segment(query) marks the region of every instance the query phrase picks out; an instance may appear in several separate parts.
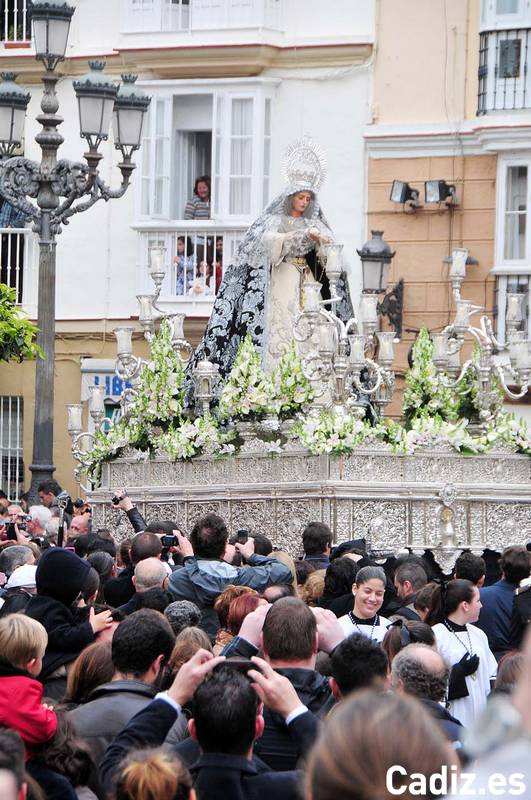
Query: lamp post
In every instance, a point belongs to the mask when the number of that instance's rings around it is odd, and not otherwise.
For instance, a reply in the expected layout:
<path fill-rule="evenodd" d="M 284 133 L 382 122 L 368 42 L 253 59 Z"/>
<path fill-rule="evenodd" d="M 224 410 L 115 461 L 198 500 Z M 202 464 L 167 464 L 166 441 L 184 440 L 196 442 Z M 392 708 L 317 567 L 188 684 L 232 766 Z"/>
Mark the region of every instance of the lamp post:
<path fill-rule="evenodd" d="M 63 120 L 57 113 L 59 109 L 56 86 L 59 77 L 55 71 L 58 63 L 64 61 L 71 19 L 75 9 L 63 0 L 33 0 L 32 9 L 33 39 L 37 58 L 45 67 L 41 113 L 37 118 L 42 128 L 35 138 L 43 153 L 40 163 L 12 155 L 23 140 L 24 118 L 30 95 L 16 86 L 14 73 L 4 74 L 0 90 L 0 154 L 6 159 L 1 166 L 0 196 L 33 221 L 33 230 L 39 235 L 38 342 L 46 355 L 36 363 L 34 433 L 30 499 L 35 502 L 39 482 L 53 477 L 53 418 L 54 394 L 56 236 L 72 215 L 87 210 L 101 199 L 107 200 L 123 196 L 129 185 L 134 165 L 131 154 L 140 147 L 143 120 L 151 99 L 135 89 L 133 76 L 124 76 L 121 88 L 103 74 L 103 62 L 89 62 L 92 71 L 74 84 L 79 106 L 80 132 L 90 146 L 82 163 L 56 159 L 58 150 L 64 139 L 57 130 Z M 107 139 L 114 110 L 114 146 L 121 151 L 122 161 L 118 165 L 123 178 L 117 190 L 107 186 L 99 175 L 98 166 L 102 156 L 98 151 L 99 144 Z"/>

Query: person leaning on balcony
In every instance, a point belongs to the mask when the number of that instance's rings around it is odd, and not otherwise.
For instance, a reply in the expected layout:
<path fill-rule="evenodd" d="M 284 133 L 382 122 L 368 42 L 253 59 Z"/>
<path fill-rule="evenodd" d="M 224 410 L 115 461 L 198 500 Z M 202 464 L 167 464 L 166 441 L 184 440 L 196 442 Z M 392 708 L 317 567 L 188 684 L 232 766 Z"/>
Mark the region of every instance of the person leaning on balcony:
<path fill-rule="evenodd" d="M 210 193 L 211 185 L 210 176 L 205 175 L 197 178 L 194 185 L 194 196 L 186 203 L 184 214 L 184 219 L 210 219 Z"/>
<path fill-rule="evenodd" d="M 5 201 L 0 201 L 0 228 L 23 228 L 27 222 L 28 218 L 24 212 L 16 208 L 8 202 L 4 200 Z"/>

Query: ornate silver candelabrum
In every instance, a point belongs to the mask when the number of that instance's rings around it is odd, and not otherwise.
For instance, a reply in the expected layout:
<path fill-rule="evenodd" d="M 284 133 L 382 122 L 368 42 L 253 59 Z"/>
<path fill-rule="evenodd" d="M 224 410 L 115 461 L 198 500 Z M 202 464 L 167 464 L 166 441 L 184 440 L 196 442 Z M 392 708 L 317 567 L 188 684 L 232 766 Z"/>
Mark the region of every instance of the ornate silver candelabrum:
<path fill-rule="evenodd" d="M 185 313 L 168 313 L 158 304 L 166 271 L 165 258 L 166 248 L 158 245 L 149 249 L 150 272 L 155 288 L 154 294 L 143 294 L 137 296 L 139 308 L 139 320 L 146 340 L 151 343 L 158 324 L 164 320 L 170 327 L 172 345 L 179 358 L 186 364 L 192 354 L 193 349 L 186 339 L 184 333 Z M 120 379 L 131 385 L 124 389 L 121 400 L 122 414 L 127 417 L 131 409 L 138 391 L 142 371 L 146 365 L 146 360 L 134 355 L 132 343 L 133 328 L 121 327 L 114 330 L 117 343 L 117 357 L 115 372 Z"/>
<path fill-rule="evenodd" d="M 531 361 L 530 342 L 524 332 L 519 329 L 525 319 L 522 306 L 524 295 L 520 293 L 508 293 L 506 315 L 507 339 L 501 343 L 494 334 L 492 322 L 486 314 L 481 316 L 479 326 L 471 325 L 470 317 L 482 310 L 469 301 L 461 298 L 460 287 L 465 275 L 464 267 L 468 250 L 454 251 L 450 273 L 450 277 L 456 304 L 456 315 L 453 323 L 440 332 L 432 334 L 433 348 L 433 360 L 440 382 L 449 389 L 456 389 L 469 370 L 473 372 L 473 385 L 477 390 L 477 404 L 480 423 L 487 424 L 495 420 L 505 396 L 516 401 L 527 394 L 531 377 Z M 477 356 L 469 358 L 461 365 L 461 354 L 467 335 L 472 337 L 477 349 Z"/>
<path fill-rule="evenodd" d="M 386 407 L 391 402 L 394 386 L 394 374 L 391 369 L 394 355 L 393 348 L 394 332 L 376 332 L 378 295 L 366 293 L 362 295 L 359 321 L 355 316 L 345 323 L 332 311 L 325 308 L 325 304 L 338 302 L 335 293 L 338 278 L 331 277 L 327 267 L 331 288 L 331 301 L 320 300 L 321 285 L 314 281 L 305 282 L 303 289 L 303 310 L 296 319 L 294 326 L 294 338 L 298 343 L 304 371 L 314 388 L 315 400 L 314 413 L 325 407 L 331 407 L 339 415 L 352 414 L 361 420 L 365 415 L 368 398 L 373 400 L 379 415 L 383 415 Z"/>
<path fill-rule="evenodd" d="M 94 444 L 97 432 L 100 431 L 104 432 L 109 429 L 110 422 L 105 413 L 105 391 L 103 386 L 90 386 L 89 412 L 94 424 L 94 432 L 84 431 L 82 419 L 83 415 L 83 404 L 70 404 L 66 405 L 67 413 L 67 428 L 71 438 L 71 448 L 72 454 L 77 463 L 74 474 L 76 480 L 84 491 L 89 491 L 82 483 L 82 476 L 91 465 L 90 451 Z"/>

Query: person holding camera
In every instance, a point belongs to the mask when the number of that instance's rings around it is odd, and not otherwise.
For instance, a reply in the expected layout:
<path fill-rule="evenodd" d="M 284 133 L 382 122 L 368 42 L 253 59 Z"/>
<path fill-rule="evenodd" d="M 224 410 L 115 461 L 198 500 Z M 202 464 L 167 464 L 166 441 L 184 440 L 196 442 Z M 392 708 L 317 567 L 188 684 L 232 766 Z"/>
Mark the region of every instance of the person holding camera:
<path fill-rule="evenodd" d="M 222 518 L 215 514 L 209 514 L 195 523 L 189 540 L 178 531 L 174 531 L 179 552 L 183 559 L 183 566 L 171 574 L 168 589 L 176 600 L 192 600 L 202 611 L 201 627 L 214 638 L 219 627 L 219 621 L 213 607 L 214 601 L 228 585 L 240 585 L 247 586 L 261 592 L 269 586 L 279 584 L 289 584 L 293 581 L 290 569 L 271 556 L 264 557 L 254 554 L 254 538 L 248 538 L 246 542 L 238 542 L 234 545 L 228 545 L 228 531 Z M 233 566 L 232 561 L 235 551 L 240 554 L 245 563 L 242 567 Z"/>

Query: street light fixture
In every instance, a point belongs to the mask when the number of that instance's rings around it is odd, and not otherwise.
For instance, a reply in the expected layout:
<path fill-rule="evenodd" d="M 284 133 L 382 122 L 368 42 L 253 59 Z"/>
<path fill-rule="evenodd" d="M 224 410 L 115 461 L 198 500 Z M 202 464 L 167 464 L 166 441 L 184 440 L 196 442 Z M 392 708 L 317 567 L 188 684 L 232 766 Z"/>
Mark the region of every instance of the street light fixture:
<path fill-rule="evenodd" d="M 363 293 L 380 293 L 385 292 L 387 285 L 390 267 L 391 262 L 395 254 L 388 243 L 383 240 L 383 231 L 372 230 L 371 233 L 372 238 L 363 245 L 362 249 L 356 251 L 362 261 L 363 289 Z"/>
<path fill-rule="evenodd" d="M 71 20 L 75 9 L 63 0 L 32 0 L 31 14 L 33 29 L 33 40 L 37 59 L 43 61 L 48 71 L 53 71 L 59 62 L 63 60 L 65 56 Z"/>
<path fill-rule="evenodd" d="M 91 153 L 97 150 L 101 142 L 107 140 L 113 111 L 118 89 L 117 85 L 104 74 L 105 61 L 89 61 L 90 72 L 77 81 L 72 82 L 78 100 L 80 127 L 80 135 L 87 140 Z"/>
<path fill-rule="evenodd" d="M 0 197 L 33 220 L 33 229 L 39 234 L 38 343 L 44 352 L 44 358 L 37 360 L 36 371 L 34 433 L 30 499 L 35 503 L 39 482 L 53 478 L 53 457 L 56 236 L 72 215 L 86 211 L 98 201 L 122 197 L 128 188 L 133 169 L 132 153 L 139 148 L 143 120 L 151 99 L 125 87 L 119 96 L 117 85 L 103 74 L 103 62 L 90 62 L 91 71 L 74 84 L 79 103 L 80 133 L 90 144 L 83 163 L 57 159 L 58 149 L 64 140 L 57 129 L 64 120 L 57 114 L 59 106 L 56 90 L 58 78 L 55 69 L 65 56 L 71 19 L 75 9 L 63 0 L 33 0 L 32 9 L 33 38 L 37 59 L 45 65 L 41 114 L 36 118 L 43 128 L 35 138 L 43 153 L 39 163 L 20 157 L 7 158 L 0 167 Z M 23 123 L 30 95 L 15 85 L 13 73 L 6 73 L 0 88 L 0 153 L 10 157 L 23 140 Z M 123 159 L 118 165 L 122 176 L 120 187 L 113 189 L 104 182 L 97 169 L 101 156 L 98 145 L 108 138 L 113 110 L 123 120 L 115 144 L 122 151 Z M 133 112 L 131 94 L 139 94 Z M 127 85 L 134 83 L 133 77 L 128 75 Z"/>
<path fill-rule="evenodd" d="M 2 156 L 10 156 L 21 145 L 24 137 L 24 126 L 26 111 L 31 95 L 15 83 L 16 74 L 11 72 L 2 72 L 1 76 L 2 80 L 0 84 L 0 152 Z"/>
<path fill-rule="evenodd" d="M 113 127 L 115 148 L 121 150 L 124 160 L 140 147 L 141 143 L 144 118 L 150 102 L 150 97 L 141 92 L 135 84 L 137 76 L 130 74 L 122 74 L 123 82 L 119 88 L 114 106 Z"/>

